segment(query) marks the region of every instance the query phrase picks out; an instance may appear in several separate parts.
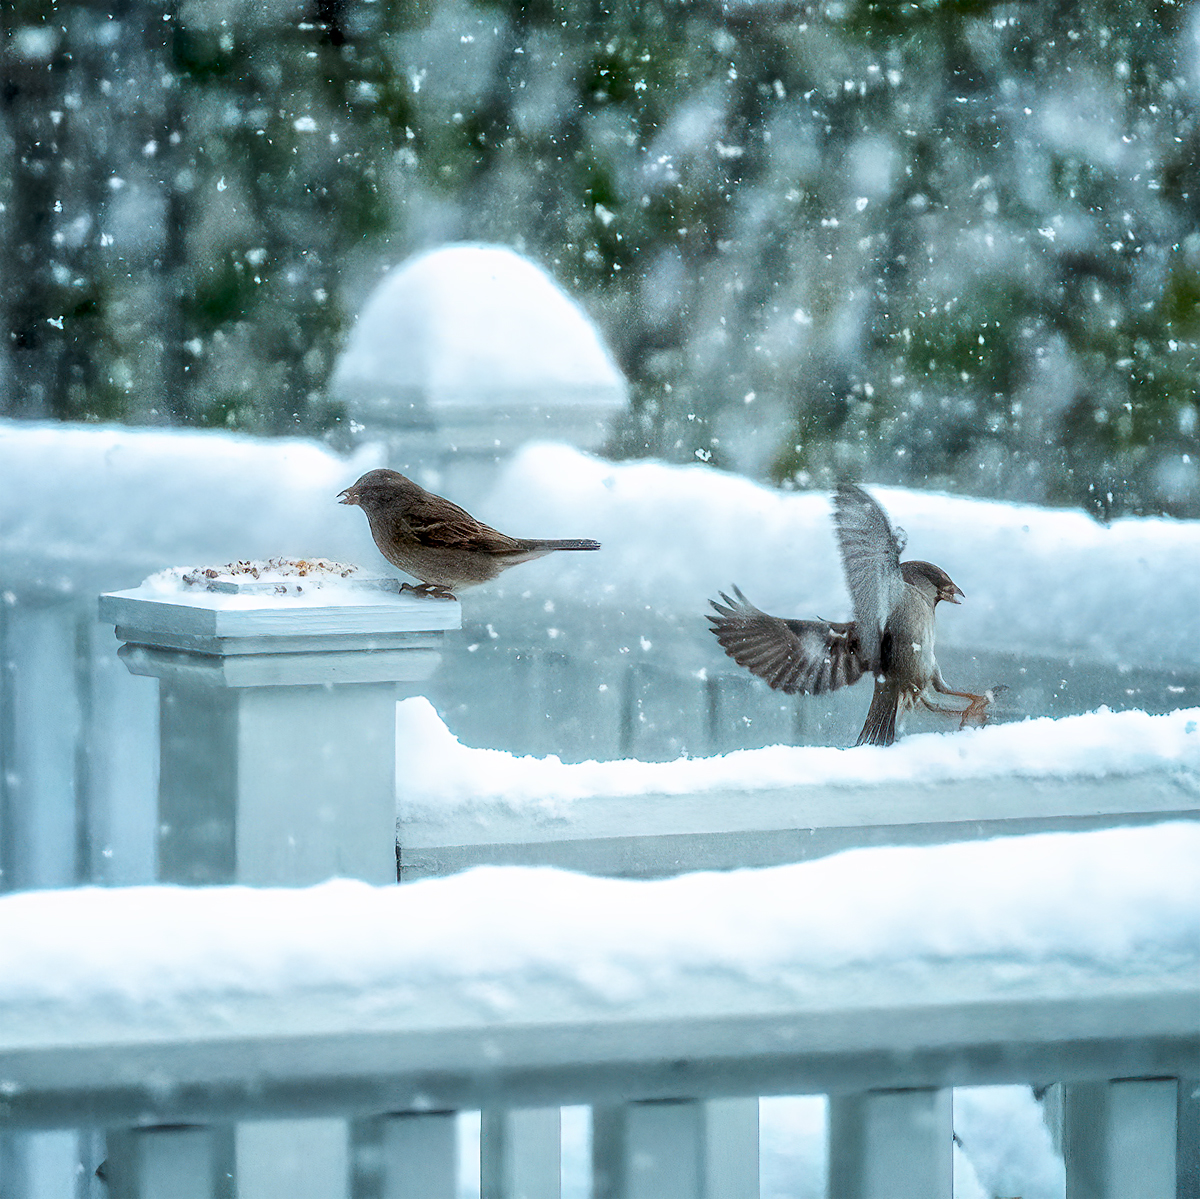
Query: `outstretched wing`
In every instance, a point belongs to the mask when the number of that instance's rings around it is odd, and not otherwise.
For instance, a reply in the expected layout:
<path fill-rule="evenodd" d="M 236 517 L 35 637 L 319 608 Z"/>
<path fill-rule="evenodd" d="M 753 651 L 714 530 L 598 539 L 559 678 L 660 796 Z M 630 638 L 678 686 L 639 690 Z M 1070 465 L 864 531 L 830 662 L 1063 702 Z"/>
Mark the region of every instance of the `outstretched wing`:
<path fill-rule="evenodd" d="M 709 601 L 717 615 L 708 615 L 712 631 L 727 654 L 739 664 L 765 680 L 771 687 L 787 693 L 822 693 L 855 683 L 867 667 L 860 655 L 855 624 L 784 619 L 769 615 L 753 606 L 735 586 L 733 599 L 721 592 L 721 602 Z"/>
<path fill-rule="evenodd" d="M 871 670 L 879 669 L 881 640 L 890 610 L 903 583 L 899 559 L 901 544 L 884 511 L 872 497 L 856 485 L 845 483 L 838 486 L 834 496 L 835 520 L 847 584 L 851 595 L 863 658 Z"/>
<path fill-rule="evenodd" d="M 423 491 L 419 494 L 411 496 L 403 511 L 403 518 L 413 535 L 420 544 L 432 548 L 482 550 L 500 553 L 514 552 L 522 549 L 524 544 L 482 523 L 460 507 L 441 497 Z"/>

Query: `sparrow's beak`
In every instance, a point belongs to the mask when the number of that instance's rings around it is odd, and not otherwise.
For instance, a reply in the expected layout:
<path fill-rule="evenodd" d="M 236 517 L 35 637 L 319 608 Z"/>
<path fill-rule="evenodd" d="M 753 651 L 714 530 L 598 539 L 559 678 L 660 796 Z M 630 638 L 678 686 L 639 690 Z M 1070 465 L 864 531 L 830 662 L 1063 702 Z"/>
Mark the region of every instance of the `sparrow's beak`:
<path fill-rule="evenodd" d="M 957 604 L 961 602 L 958 597 L 965 595 L 956 585 L 952 583 L 940 589 L 938 598 L 946 602 Z"/>
<path fill-rule="evenodd" d="M 354 505 L 358 504 L 358 498 L 353 488 L 348 488 L 339 493 L 339 502 L 343 504 Z"/>

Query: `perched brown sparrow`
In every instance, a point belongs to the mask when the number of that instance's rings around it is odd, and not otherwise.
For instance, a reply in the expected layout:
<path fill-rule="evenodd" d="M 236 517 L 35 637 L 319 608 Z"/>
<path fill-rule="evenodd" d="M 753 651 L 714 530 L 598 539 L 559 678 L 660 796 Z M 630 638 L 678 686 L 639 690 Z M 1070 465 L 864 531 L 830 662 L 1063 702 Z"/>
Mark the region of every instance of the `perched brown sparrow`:
<path fill-rule="evenodd" d="M 707 616 L 724 651 L 737 662 L 785 693 L 822 693 L 855 683 L 867 671 L 875 676 L 875 692 L 858 744 L 890 745 L 895 740 L 897 713 L 920 704 L 932 711 L 960 716 L 963 726 L 971 719 L 985 722 L 993 691 L 981 695 L 951 690 L 943 680 L 934 655 L 934 611 L 940 600 L 957 604 L 963 593 L 942 569 L 926 561 L 899 561 L 903 545 L 878 503 L 856 485 L 842 483 L 835 492 L 835 523 L 855 619 L 844 623 L 782 619 L 768 615 L 750 604 L 735 586 L 735 600 L 721 592 L 722 603 L 710 601 L 717 615 Z M 969 701 L 965 709 L 944 708 L 930 701 L 927 689 Z"/>
<path fill-rule="evenodd" d="M 360 506 L 366 514 L 375 543 L 386 560 L 421 581 L 417 587 L 407 583 L 400 589 L 453 600 L 455 591 L 489 581 L 508 568 L 558 550 L 599 550 L 600 544 L 593 540 L 534 540 L 509 537 L 478 521 L 458 505 L 427 491 L 398 472 L 380 468 L 367 473 L 339 494 L 341 503 Z"/>

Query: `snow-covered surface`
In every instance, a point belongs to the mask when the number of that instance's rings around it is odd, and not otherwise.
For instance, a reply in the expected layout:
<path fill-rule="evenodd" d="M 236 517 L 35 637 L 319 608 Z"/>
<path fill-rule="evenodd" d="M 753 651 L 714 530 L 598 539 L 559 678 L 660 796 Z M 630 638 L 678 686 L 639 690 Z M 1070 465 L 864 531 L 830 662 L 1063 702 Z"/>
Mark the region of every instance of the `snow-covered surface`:
<path fill-rule="evenodd" d="M 951 733 L 916 735 L 887 748 L 867 746 L 851 748 L 775 746 L 703 758 L 656 763 L 626 760 L 565 764 L 556 757 L 537 758 L 461 745 L 424 697 L 413 697 L 398 704 L 397 765 L 402 820 L 434 816 L 455 810 L 480 811 L 496 809 L 543 818 L 565 817 L 576 801 L 609 796 L 691 795 L 727 791 L 748 792 L 823 786 L 865 787 L 917 782 L 928 784 L 967 779 L 1087 779 L 1169 773 L 1187 781 L 1200 794 L 1200 709 L 1187 709 L 1156 717 L 1140 711 L 1102 711 L 1055 720 L 1044 718 Z"/>
<path fill-rule="evenodd" d="M 545 868 L 482 868 L 449 878 L 381 888 L 341 879 L 303 890 L 156 887 L 15 893 L 0 898 L 0 1048 L 295 1031 L 467 1028 L 582 1019 L 592 1021 L 829 1010 L 1073 995 L 1098 986 L 1107 993 L 1196 992 L 1200 986 L 1200 828 L 1189 822 L 1141 828 L 1025 837 L 931 847 L 860 849 L 797 865 L 644 882 L 594 878 Z"/>
<path fill-rule="evenodd" d="M 5 586 L 35 586 L 66 594 L 130 586 L 148 574 L 182 563 L 220 563 L 285 555 L 296 558 L 323 557 L 360 564 L 371 573 L 386 569 L 359 514 L 338 504 L 336 494 L 368 470 L 383 464 L 381 448 L 372 445 L 346 460 L 307 440 L 263 439 L 211 431 L 156 430 L 0 421 L 0 578 Z"/>
<path fill-rule="evenodd" d="M 431 613 L 450 606 L 445 601 L 431 604 L 424 598 L 400 593 L 400 579 L 367 573 L 355 566 L 319 559 L 303 560 L 273 559 L 233 563 L 220 566 L 180 566 L 153 573 L 138 586 L 115 594 L 125 597 L 179 607 L 224 611 L 262 610 L 277 607 L 282 611 L 316 607 L 361 607 L 416 602 Z"/>
<path fill-rule="evenodd" d="M 0 557 L 7 586 L 30 582 L 61 591 L 128 586 L 149 573 L 180 563 L 219 563 L 249 558 L 322 556 L 390 575 L 360 515 L 336 503 L 337 492 L 383 459 L 375 445 L 346 460 L 309 442 L 253 439 L 232 434 L 0 422 Z M 850 612 L 825 493 L 785 493 L 701 466 L 605 462 L 564 446 L 529 445 L 510 461 L 475 515 L 517 535 L 594 537 L 604 544 L 598 555 L 554 555 L 525 565 L 471 596 L 468 607 L 484 612 L 510 594 L 525 604 L 581 604 L 623 614 L 635 625 L 643 612 L 685 617 L 703 631 L 708 599 L 736 582 L 757 605 L 783 616 L 847 617 Z M 945 643 L 1141 666 L 1200 667 L 1200 522 L 1132 518 L 1103 527 L 1079 511 L 1046 509 L 887 488 L 871 488 L 908 536 L 907 554 L 941 564 L 967 593 L 963 605 L 938 610 L 938 638 Z"/>
<path fill-rule="evenodd" d="M 291 559 L 277 557 L 269 559 L 246 560 L 214 566 L 174 567 L 156 573 L 142 582 L 144 590 L 166 595 L 203 591 L 233 594 L 254 594 L 302 595 L 311 590 L 326 589 L 369 589 L 398 591 L 399 580 L 367 576 L 357 565 L 333 562 L 325 558 Z"/>
<path fill-rule="evenodd" d="M 602 541 L 604 552 L 561 562 L 533 564 L 507 585 L 531 590 L 540 598 L 582 600 L 636 611 L 703 613 L 708 599 L 735 582 L 757 606 L 779 615 L 848 619 L 852 613 L 836 548 L 827 493 L 786 493 L 702 466 L 678 467 L 649 462 L 613 464 L 562 446 L 536 445 L 525 448 L 508 465 L 479 516 L 498 527 L 528 527 L 537 514 L 551 512 L 565 529 Z M 944 568 L 966 593 L 962 606 L 938 608 L 938 639 L 956 645 L 1085 657 L 1120 664 L 1200 666 L 1200 522 L 1128 518 L 1105 527 L 1078 510 L 1056 510 L 937 494 L 868 486 L 908 537 L 905 557 L 929 560 Z"/>
<path fill-rule="evenodd" d="M 954 1126 L 977 1178 L 983 1184 L 982 1195 L 986 1199 L 996 1196 L 1019 1196 L 1023 1199 L 1064 1199 L 1065 1179 L 1063 1160 L 1056 1150 L 1042 1110 L 1028 1087 L 989 1086 L 957 1089 L 954 1096 Z"/>
<path fill-rule="evenodd" d="M 415 394 L 435 415 L 441 408 L 484 403 L 563 406 L 602 403 L 617 411 L 625 405 L 626 383 L 588 317 L 542 268 L 507 247 L 457 243 L 433 250 L 399 265 L 380 282 L 368 300 L 337 363 L 330 385 L 332 393 L 350 399 Z"/>

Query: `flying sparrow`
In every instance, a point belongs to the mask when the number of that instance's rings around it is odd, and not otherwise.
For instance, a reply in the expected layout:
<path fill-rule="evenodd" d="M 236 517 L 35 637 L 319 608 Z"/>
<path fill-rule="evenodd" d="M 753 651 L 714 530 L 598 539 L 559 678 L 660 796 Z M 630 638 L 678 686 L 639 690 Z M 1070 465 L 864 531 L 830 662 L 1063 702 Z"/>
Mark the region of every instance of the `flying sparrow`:
<path fill-rule="evenodd" d="M 899 561 L 903 545 L 879 504 L 857 485 L 841 484 L 834 493 L 835 523 L 855 620 L 841 623 L 818 620 L 791 620 L 771 616 L 754 607 L 735 586 L 733 599 L 721 592 L 722 603 L 710 601 L 717 615 L 708 615 L 714 635 L 731 658 L 784 693 L 822 693 L 855 683 L 868 671 L 875 676 L 875 693 L 857 744 L 891 745 L 895 739 L 897 714 L 919 704 L 934 712 L 985 722 L 996 687 L 981 695 L 951 690 L 944 681 L 934 655 L 934 610 L 940 601 L 958 604 L 963 593 L 943 569 L 922 560 Z M 942 707 L 929 698 L 928 690 L 969 701 L 964 709 Z"/>

